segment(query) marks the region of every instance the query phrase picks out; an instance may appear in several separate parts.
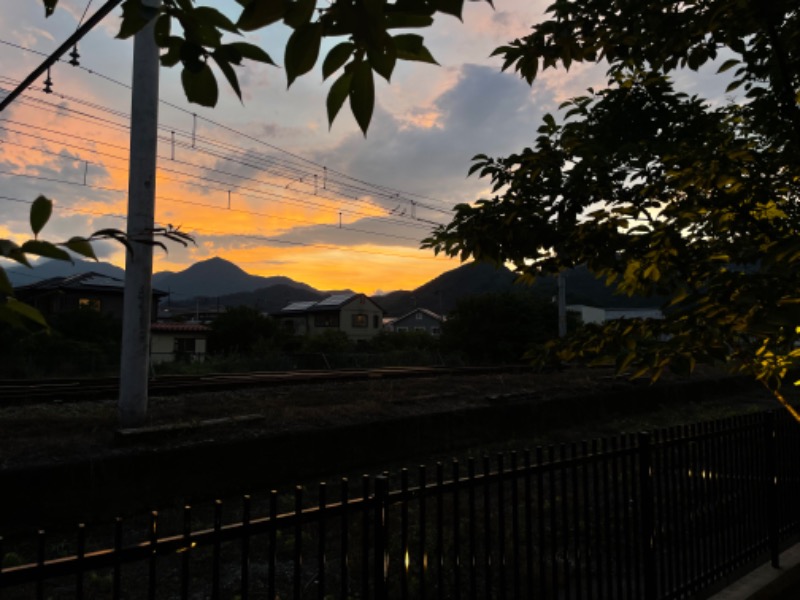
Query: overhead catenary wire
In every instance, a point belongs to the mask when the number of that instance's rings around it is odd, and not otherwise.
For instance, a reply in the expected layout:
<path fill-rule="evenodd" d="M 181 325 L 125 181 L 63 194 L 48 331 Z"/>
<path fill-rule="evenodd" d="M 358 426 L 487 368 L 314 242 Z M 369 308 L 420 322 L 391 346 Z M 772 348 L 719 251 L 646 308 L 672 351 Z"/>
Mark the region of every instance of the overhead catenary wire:
<path fill-rule="evenodd" d="M 441 208 L 425 203 L 417 203 L 421 208 L 449 215 L 451 214 L 451 207 L 445 202 L 423 195 L 378 184 L 374 184 L 359 178 L 354 177 L 285 149 L 264 140 L 200 115 L 183 107 L 162 99 L 161 103 L 173 109 L 188 115 L 192 117 L 192 148 L 196 141 L 197 120 L 201 120 L 213 126 L 288 156 L 305 165 L 322 169 L 327 183 L 334 185 L 345 185 L 357 190 L 370 192 L 385 196 L 401 195 L 405 197 L 414 197 L 430 201 L 446 208 Z M 90 74 L 99 76 L 119 86 L 130 89 L 128 84 L 100 74 L 95 71 L 81 67 Z M 30 50 L 25 47 L 0 39 L 0 43 L 4 43 L 22 50 Z M 344 183 L 333 178 L 334 175 L 345 180 L 357 183 Z M 298 169 L 297 164 L 293 168 Z M 34 50 L 30 51 L 40 53 Z"/>
<path fill-rule="evenodd" d="M 309 200 L 286 196 L 238 184 L 237 193 L 244 198 L 264 199 L 265 195 L 283 202 L 309 208 L 315 208 L 325 210 L 335 210 L 330 206 L 325 206 Z M 194 174 L 167 167 L 160 167 L 159 171 L 200 179 L 200 181 L 183 180 L 176 178 L 169 178 L 186 185 L 215 189 L 219 191 L 228 192 L 227 181 L 208 177 L 198 177 Z M 391 224 L 407 227 L 427 228 L 423 225 L 414 221 L 409 222 L 371 214 L 349 209 L 347 213 L 366 218 L 375 218 Z M 128 159 L 123 155 L 116 155 L 94 148 L 58 141 L 68 147 L 93 153 L 96 156 L 124 162 Z M 7 141 L 3 143 L 46 153 L 64 159 L 85 162 L 84 158 L 73 156 L 64 156 L 60 153 L 32 146 L 27 146 L 17 142 Z M 57 142 L 51 138 L 4 127 L 0 118 L 0 130 L 4 129 L 19 135 L 31 137 L 40 141 Z M 210 171 L 225 175 L 232 175 L 222 170 L 211 169 Z M 115 149 L 126 150 L 122 146 L 106 144 Z M 256 211 L 242 211 L 254 215 L 264 215 Z M 87 141 L 87 137 L 71 136 L 76 139 Z M 268 182 L 256 181 L 258 183 L 280 187 Z M 102 163 L 101 166 L 107 169 L 115 169 Z M 3 172 L 7 175 L 16 175 L 11 172 Z M 19 176 L 35 177 L 25 174 L 19 174 Z M 202 204 L 211 208 L 216 208 L 209 204 Z M 64 183 L 73 183 L 66 180 L 60 180 Z M 215 183 L 218 187 L 208 186 Z M 196 166 L 189 163 L 183 163 L 190 166 Z M 112 191 L 125 192 L 120 189 Z"/>
<path fill-rule="evenodd" d="M 310 190 L 308 195 L 322 195 L 330 201 L 340 196 L 357 200 L 359 196 L 371 195 L 374 199 L 404 202 L 409 206 L 410 221 L 373 214 L 362 215 L 396 225 L 419 227 L 423 223 L 438 224 L 415 215 L 414 206 L 449 215 L 450 211 L 412 199 L 424 196 L 355 178 L 232 128 L 202 117 L 167 102 L 173 108 L 192 115 L 192 132 L 182 131 L 177 127 L 160 128 L 170 134 L 161 138 L 173 148 L 190 149 L 196 153 L 251 169 L 268 169 L 271 175 L 290 180 L 290 185 Z M 119 130 L 129 130 L 127 113 L 60 93 L 53 94 L 64 102 L 60 105 L 28 93 L 19 99 L 47 110 L 70 112 L 71 117 Z M 245 139 L 277 152 L 279 156 L 272 156 L 219 139 L 206 136 L 197 126 L 198 119 L 235 135 L 237 139 Z M 351 248 L 277 239 L 258 233 L 223 233 L 198 228 L 197 230 L 219 235 L 242 237 L 282 244 L 347 251 L 358 251 Z M 237 196 L 248 197 L 242 192 L 241 181 L 258 181 L 253 177 L 248 177 L 186 161 L 177 161 L 181 165 L 236 179 Z M 79 152 L 92 152 L 95 157 L 109 149 L 128 150 L 123 146 L 110 144 L 104 141 L 85 136 L 81 140 L 95 147 L 81 147 Z M 284 202 L 292 202 L 315 206 L 307 200 L 290 197 L 281 197 L 274 193 L 250 190 L 254 194 L 279 198 Z M 201 184 L 208 188 L 210 183 L 224 187 L 230 199 L 231 182 L 200 177 Z M 89 161 L 84 157 L 72 157 L 57 153 L 51 153 L 67 159 L 84 161 L 83 186 L 96 189 L 100 187 L 87 185 L 86 176 Z M 432 256 L 410 256 L 371 250 L 366 253 L 407 258 L 437 259 Z M 358 233 L 418 241 L 416 239 L 344 227 Z M 186 185 L 194 185 L 189 181 L 180 181 L 181 177 L 197 177 L 197 175 L 173 169 L 174 180 Z M 120 215 L 63 207 L 67 210 L 116 218 L 125 218 Z M 181 202 L 218 209 L 216 206 L 159 196 L 161 200 Z M 80 66 L 86 72 L 119 84 L 113 79 Z M 71 137 L 73 150 L 75 135 L 53 131 L 53 135 Z M 106 152 L 108 160 L 127 160 Z M 236 209 L 240 213 L 258 215 L 265 213 Z M 259 185 L 278 187 L 275 183 L 260 181 Z M 108 188 L 103 191 L 123 193 L 125 191 Z M 67 145 L 64 139 L 53 143 Z M 102 167 L 108 169 L 116 168 L 100 163 Z M 65 183 L 51 177 L 53 183 Z M 352 209 L 348 209 L 348 214 L 358 214 Z M 75 109 L 75 105 L 83 106 L 84 110 Z M 316 226 L 320 223 L 304 221 Z M 163 172 L 170 172 L 168 166 Z M 430 199 L 434 203 L 441 201 Z"/>
<path fill-rule="evenodd" d="M 238 160 L 231 156 L 214 152 L 204 148 L 196 148 L 192 151 L 200 151 L 218 159 L 232 162 L 255 169 L 260 169 L 262 163 L 271 161 L 269 157 L 264 158 L 251 154 L 250 150 L 238 148 L 227 144 L 215 144 L 222 147 L 229 148 L 248 157 L 248 163 L 242 160 Z M 278 170 L 277 174 L 307 187 L 309 191 L 314 190 L 316 194 L 328 197 L 334 197 L 333 188 L 329 188 L 326 192 L 320 193 L 311 182 L 305 183 L 306 178 L 311 179 L 307 173 L 298 175 L 290 172 L 288 175 Z M 86 118 L 92 117 L 87 113 L 52 103 L 42 100 L 38 100 L 36 105 L 40 108 L 43 106 L 48 106 L 53 110 L 64 112 L 75 112 Z M 161 138 L 163 142 L 170 144 L 170 160 L 174 160 L 173 150 L 174 146 L 173 139 L 175 130 L 164 125 L 161 129 L 169 131 L 169 138 L 165 137 Z M 127 124 L 123 123 L 117 123 L 101 118 L 97 119 L 104 123 L 120 129 L 128 130 Z M 108 109 L 106 110 L 124 119 L 126 115 L 120 111 L 115 111 Z M 261 182 L 266 185 L 278 186 L 269 182 Z M 360 201 L 357 197 L 349 196 L 351 200 Z M 411 207 L 418 204 L 410 200 Z M 398 195 L 395 195 L 391 200 L 398 200 Z M 90 106 L 98 106 L 92 103 L 85 103 Z M 182 147 L 188 148 L 188 144 L 181 144 Z M 427 222 L 423 219 L 417 219 L 421 222 Z M 80 100 L 72 99 L 80 104 Z M 434 222 L 427 219 L 429 224 Z M 68 97 L 63 95 L 62 98 Z"/>
<path fill-rule="evenodd" d="M 258 233 L 226 232 L 183 224 L 186 228 L 182 231 L 192 233 L 203 232 L 218 236 L 265 241 L 278 245 L 314 248 L 345 253 L 352 253 L 401 258 L 405 260 L 450 261 L 447 257 L 437 256 L 426 253 L 419 255 L 397 253 L 371 249 L 363 249 L 347 246 L 314 243 L 282 239 Z M 59 205 L 59 209 L 71 212 L 118 219 L 123 220 L 127 219 L 126 215 Z M 11 202 L 30 205 L 34 201 L 0 195 L 0 201 Z M 168 227 L 168 224 L 157 224 L 156 227 Z"/>

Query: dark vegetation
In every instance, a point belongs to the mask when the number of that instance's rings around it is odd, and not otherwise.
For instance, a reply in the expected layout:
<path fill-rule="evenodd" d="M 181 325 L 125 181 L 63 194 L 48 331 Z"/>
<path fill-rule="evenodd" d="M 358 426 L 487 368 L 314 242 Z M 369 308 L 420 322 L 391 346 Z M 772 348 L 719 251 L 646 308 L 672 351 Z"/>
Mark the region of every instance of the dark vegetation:
<path fill-rule="evenodd" d="M 396 366 L 477 365 L 519 363 L 532 345 L 540 345 L 557 334 L 557 310 L 551 299 L 525 289 L 512 292 L 489 293 L 464 297 L 443 325 L 440 339 L 421 332 L 381 332 L 368 342 L 353 343 L 342 331 L 331 331 L 312 337 L 295 336 L 281 329 L 273 318 L 264 315 L 256 308 L 245 306 L 230 308 L 211 322 L 206 360 L 200 363 L 180 362 L 157 365 L 156 373 L 189 373 L 292 369 Z M 116 374 L 118 369 L 121 326 L 114 318 L 86 309 L 53 317 L 50 332 L 32 333 L 6 326 L 2 330 L 3 339 L 0 378 L 86 377 Z"/>

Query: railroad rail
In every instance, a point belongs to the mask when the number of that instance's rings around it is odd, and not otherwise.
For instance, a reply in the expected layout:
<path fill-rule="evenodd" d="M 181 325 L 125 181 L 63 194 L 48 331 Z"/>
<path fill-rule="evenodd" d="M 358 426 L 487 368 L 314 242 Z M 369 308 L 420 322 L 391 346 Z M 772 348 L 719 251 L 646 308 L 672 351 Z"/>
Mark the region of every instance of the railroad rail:
<path fill-rule="evenodd" d="M 231 373 L 215 373 L 195 376 L 177 375 L 168 375 L 151 378 L 149 386 L 150 396 L 156 396 L 302 384 L 324 384 L 339 381 L 355 381 L 381 378 L 390 379 L 432 377 L 447 375 L 463 376 L 505 373 L 527 369 L 523 366 L 501 366 L 497 367 L 392 367 L 361 369 L 270 371 Z M 0 380 L 0 407 L 38 403 L 96 401 L 117 398 L 119 382 L 117 378 L 86 378 L 73 379 Z"/>

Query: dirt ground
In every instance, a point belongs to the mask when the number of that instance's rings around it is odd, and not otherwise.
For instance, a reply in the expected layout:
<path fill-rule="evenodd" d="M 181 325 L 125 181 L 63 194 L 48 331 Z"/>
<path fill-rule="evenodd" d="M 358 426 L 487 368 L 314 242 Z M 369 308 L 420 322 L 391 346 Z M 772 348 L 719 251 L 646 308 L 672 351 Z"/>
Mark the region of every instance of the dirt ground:
<path fill-rule="evenodd" d="M 297 384 L 256 389 L 150 398 L 148 428 L 122 436 L 116 430 L 116 407 L 114 401 L 38 404 L 0 408 L 0 469 L 52 462 L 68 461 L 138 447 L 163 447 L 170 444 L 268 435 L 288 431 L 333 427 L 418 414 L 452 411 L 471 407 L 488 406 L 505 397 L 528 395 L 539 401 L 593 394 L 638 386 L 645 394 L 650 383 L 617 378 L 607 369 L 570 369 L 556 373 L 517 372 L 487 375 L 448 375 L 410 379 L 387 379 L 378 377 L 364 381 L 337 382 L 325 384 Z M 754 385 L 741 385 L 734 393 L 714 394 L 700 402 L 676 402 L 634 415 L 610 414 L 601 421 L 581 426 L 580 430 L 552 431 L 547 442 L 694 422 L 775 407 L 776 403 L 767 392 Z M 720 379 L 721 373 L 710 371 L 695 374 L 694 379 Z M 655 385 L 669 385 L 675 379 Z"/>

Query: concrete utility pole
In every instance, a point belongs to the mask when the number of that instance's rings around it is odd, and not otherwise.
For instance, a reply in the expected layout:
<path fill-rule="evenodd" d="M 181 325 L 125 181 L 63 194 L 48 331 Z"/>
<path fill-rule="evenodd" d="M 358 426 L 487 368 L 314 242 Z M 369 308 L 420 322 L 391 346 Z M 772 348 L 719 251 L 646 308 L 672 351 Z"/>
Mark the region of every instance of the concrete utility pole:
<path fill-rule="evenodd" d="M 148 402 L 149 354 L 152 301 L 152 280 L 153 246 L 136 240 L 152 241 L 154 225 L 156 174 L 159 82 L 159 51 L 154 38 L 155 18 L 134 36 L 133 76 L 131 102 L 131 121 L 127 234 L 134 251 L 126 253 L 122 343 L 118 411 L 119 425 L 124 428 L 141 426 L 146 421 Z M 159 8 L 162 0 L 142 0 L 145 5 Z"/>
<path fill-rule="evenodd" d="M 560 338 L 565 337 L 567 332 L 566 305 L 566 293 L 565 276 L 563 272 L 559 272 L 557 276 L 558 294 L 557 298 L 558 314 L 558 334 Z"/>

